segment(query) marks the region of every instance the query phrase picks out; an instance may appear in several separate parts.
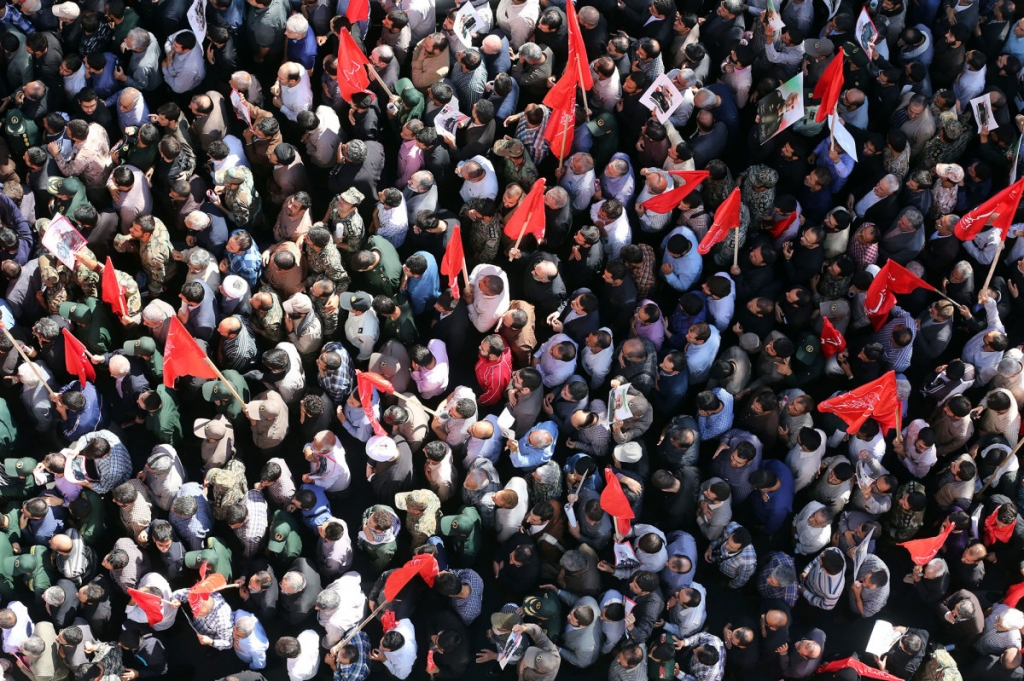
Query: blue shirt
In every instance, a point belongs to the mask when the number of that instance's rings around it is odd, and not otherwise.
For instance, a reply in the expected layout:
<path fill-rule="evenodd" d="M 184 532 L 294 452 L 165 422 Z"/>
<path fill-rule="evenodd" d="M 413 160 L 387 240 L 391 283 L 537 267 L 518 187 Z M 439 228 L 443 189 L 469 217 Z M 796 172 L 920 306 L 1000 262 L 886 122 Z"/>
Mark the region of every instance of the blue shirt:
<path fill-rule="evenodd" d="M 116 106 L 121 87 L 119 82 L 114 77 L 114 73 L 115 67 L 118 62 L 118 58 L 111 52 L 103 52 L 106 62 L 103 70 L 100 74 L 90 75 L 86 79 L 88 84 L 96 90 L 98 96 L 103 99 L 107 106 Z M 111 140 L 111 143 L 116 142 L 116 140 Z"/>
<path fill-rule="evenodd" d="M 269 640 L 261 623 L 256 619 L 256 624 L 252 633 L 245 638 L 237 640 L 237 647 L 233 647 L 237 656 L 248 665 L 251 670 L 258 670 L 266 668 L 266 652 L 269 647 Z M 237 624 L 240 619 L 248 617 L 254 617 L 254 615 L 244 610 L 235 610 L 233 614 L 233 623 Z"/>
<path fill-rule="evenodd" d="M 219 17 L 237 34 L 238 30 L 242 27 L 244 21 L 246 4 L 245 0 L 232 0 L 230 5 L 226 10 L 214 9 L 208 6 L 208 11 L 213 11 Z"/>
<path fill-rule="evenodd" d="M 513 452 L 510 456 L 513 466 L 522 469 L 533 469 L 545 463 L 551 459 L 558 436 L 557 425 L 552 421 L 545 421 L 531 428 L 518 442 L 518 452 Z M 537 448 L 529 443 L 530 435 L 536 431 L 547 431 L 551 436 L 551 444 L 544 448 Z"/>
<path fill-rule="evenodd" d="M 762 526 L 766 534 L 773 534 L 782 528 L 786 518 L 792 510 L 795 490 L 792 473 L 787 465 L 782 461 L 774 459 L 769 459 L 762 462 L 761 469 L 769 470 L 775 474 L 781 482 L 781 487 L 777 490 L 767 493 L 768 497 L 766 502 L 760 490 L 754 490 L 751 496 L 753 512 L 758 525 Z"/>
<path fill-rule="evenodd" d="M 74 412 L 68 409 L 66 418 L 62 419 L 62 434 L 68 441 L 73 442 L 88 433 L 101 428 L 105 422 L 105 405 L 103 400 L 92 383 L 87 381 L 83 389 L 80 385 L 79 381 L 75 380 L 61 388 L 59 392 L 63 393 L 72 390 L 80 390 L 85 398 L 85 406 L 81 412 Z"/>
<path fill-rule="evenodd" d="M 722 409 L 716 413 L 705 416 L 699 414 L 697 419 L 701 440 L 705 442 L 719 437 L 732 427 L 733 419 L 733 396 L 722 388 L 716 388 L 712 390 L 723 405 Z"/>
<path fill-rule="evenodd" d="M 563 474 L 574 473 L 577 462 L 585 458 L 594 459 L 587 454 L 583 453 L 576 453 L 567 459 L 566 463 L 563 466 Z M 601 476 L 596 473 L 596 468 L 595 473 L 591 473 L 584 481 L 581 488 L 599 492 L 601 488 Z"/>
<path fill-rule="evenodd" d="M 190 496 L 196 499 L 198 508 L 194 516 L 190 518 L 184 518 L 171 511 L 168 515 L 168 520 L 189 551 L 197 551 L 205 548 L 205 539 L 213 528 L 213 518 L 209 503 L 203 493 L 203 488 L 201 484 L 194 482 L 189 482 L 181 486 L 175 498 Z"/>
<path fill-rule="evenodd" d="M 655 411 L 670 416 L 674 415 L 688 389 L 688 372 L 685 366 L 675 375 L 667 375 L 659 369 L 659 374 L 656 388 L 650 396 L 650 401 Z"/>
<path fill-rule="evenodd" d="M 313 492 L 316 497 L 316 501 L 312 509 L 300 509 L 302 523 L 310 529 L 316 531 L 318 527 L 332 519 L 332 513 L 330 503 L 326 496 L 324 489 L 317 485 L 309 484 L 303 484 L 299 490 L 309 490 Z"/>
<path fill-rule="evenodd" d="M 254 239 L 251 247 L 243 253 L 237 253 L 226 252 L 227 257 L 231 273 L 242 277 L 249 285 L 251 289 L 256 289 L 261 272 L 262 263 L 261 254 L 256 245 Z M 232 236 L 242 230 L 236 230 L 231 233 Z"/>
<path fill-rule="evenodd" d="M 315 65 L 318 47 L 316 41 L 316 36 L 311 26 L 303 39 L 298 40 L 288 39 L 287 46 L 287 53 L 288 61 L 299 62 L 306 70 L 312 70 Z"/>
<path fill-rule="evenodd" d="M 420 315 L 432 309 L 441 292 L 439 287 L 440 281 L 439 268 L 433 255 L 426 251 L 417 251 L 414 255 L 423 256 L 427 262 L 427 270 L 418 278 L 408 277 L 407 288 L 411 307 L 414 315 Z"/>

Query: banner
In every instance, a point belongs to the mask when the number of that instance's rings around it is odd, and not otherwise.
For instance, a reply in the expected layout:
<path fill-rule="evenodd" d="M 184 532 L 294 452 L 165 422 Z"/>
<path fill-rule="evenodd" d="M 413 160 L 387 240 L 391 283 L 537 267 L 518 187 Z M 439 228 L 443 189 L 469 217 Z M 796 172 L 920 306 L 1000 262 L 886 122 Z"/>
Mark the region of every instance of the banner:
<path fill-rule="evenodd" d="M 65 216 L 61 215 L 51 221 L 44 233 L 41 241 L 43 246 L 57 257 L 60 262 L 70 269 L 74 270 L 76 262 L 76 254 L 87 247 L 87 241 Z"/>
<path fill-rule="evenodd" d="M 195 35 L 197 42 L 197 49 L 200 48 L 206 36 L 207 30 L 207 22 L 205 14 L 206 0 L 195 0 L 187 12 L 187 18 L 192 31 Z"/>

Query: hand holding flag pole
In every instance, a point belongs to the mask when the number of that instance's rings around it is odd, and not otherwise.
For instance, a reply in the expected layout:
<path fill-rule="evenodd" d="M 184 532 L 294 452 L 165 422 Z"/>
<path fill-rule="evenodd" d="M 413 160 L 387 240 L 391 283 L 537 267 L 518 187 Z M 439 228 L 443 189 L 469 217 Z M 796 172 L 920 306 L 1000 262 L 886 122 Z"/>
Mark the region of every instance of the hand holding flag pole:
<path fill-rule="evenodd" d="M 39 369 L 27 356 L 16 339 L 10 333 L 4 324 L 0 323 L 0 328 L 8 339 L 17 350 L 19 354 L 32 370 L 40 382 L 46 389 L 51 397 L 57 394 L 47 383 L 44 377 L 39 370 Z"/>
<path fill-rule="evenodd" d="M 997 246 L 997 249 L 993 257 L 992 263 L 990 265 L 985 281 L 981 290 L 988 289 L 992 279 L 1002 251 L 1005 244 L 1005 240 L 1000 240 Z"/>

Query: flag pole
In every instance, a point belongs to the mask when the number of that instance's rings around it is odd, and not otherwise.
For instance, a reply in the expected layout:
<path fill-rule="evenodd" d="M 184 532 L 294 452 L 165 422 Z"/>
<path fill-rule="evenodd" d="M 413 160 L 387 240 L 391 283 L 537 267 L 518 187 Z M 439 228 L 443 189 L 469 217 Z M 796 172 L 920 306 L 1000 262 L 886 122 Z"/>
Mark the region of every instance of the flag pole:
<path fill-rule="evenodd" d="M 241 397 L 229 381 L 224 376 L 209 357 L 206 357 L 205 360 L 207 364 L 217 375 L 221 381 L 222 380 L 232 395 L 242 407 L 244 412 L 247 404 Z"/>
<path fill-rule="evenodd" d="M 1001 239 L 998 245 L 991 264 L 988 271 L 982 290 L 989 288 L 990 283 L 993 277 L 1004 243 Z"/>
<path fill-rule="evenodd" d="M 531 209 L 527 215 L 518 237 L 515 243 L 514 248 L 518 249 L 520 245 L 522 239 L 525 235 L 527 230 L 534 211 Z"/>
<path fill-rule="evenodd" d="M 394 94 L 381 77 L 374 66 L 370 63 L 368 58 L 367 60 L 367 66 L 375 79 L 389 96 L 394 96 Z"/>
<path fill-rule="evenodd" d="M 589 107 L 587 101 L 587 96 L 586 89 L 583 85 L 582 63 L 579 55 L 577 54 L 575 58 L 577 74 L 577 82 L 582 93 L 582 95 L 585 113 L 585 117 L 589 122 Z"/>
<path fill-rule="evenodd" d="M 470 278 L 466 261 L 464 257 L 462 259 L 462 273 L 464 277 L 467 288 L 470 286 Z"/>
<path fill-rule="evenodd" d="M 739 243 L 739 229 L 740 225 L 738 224 L 735 229 L 734 247 L 733 260 L 733 267 L 738 267 L 738 260 L 740 244 Z"/>
<path fill-rule="evenodd" d="M 359 624 L 338 644 L 334 647 L 343 647 L 349 643 L 354 637 L 380 613 L 382 612 L 387 605 L 389 605 L 390 601 L 384 601 Z"/>
<path fill-rule="evenodd" d="M 46 389 L 51 397 L 57 394 L 50 387 L 36 365 L 28 358 L 15 338 L 10 333 L 5 325 L 0 325 L 0 329 L 2 329 L 4 334 L 10 341 L 24 361 L 28 364 L 41 383 Z"/>
<path fill-rule="evenodd" d="M 420 404 L 420 407 L 425 411 L 431 414 L 437 418 L 438 414 L 435 410 L 429 408 L 424 405 Z M 411 399 L 396 391 L 390 394 L 392 394 L 403 401 L 407 402 Z"/>

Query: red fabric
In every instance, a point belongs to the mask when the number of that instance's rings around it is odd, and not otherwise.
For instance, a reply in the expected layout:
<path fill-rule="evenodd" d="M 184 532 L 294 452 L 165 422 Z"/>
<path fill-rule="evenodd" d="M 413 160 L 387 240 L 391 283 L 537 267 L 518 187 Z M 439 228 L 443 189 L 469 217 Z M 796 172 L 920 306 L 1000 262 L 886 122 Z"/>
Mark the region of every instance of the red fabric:
<path fill-rule="evenodd" d="M 898 418 L 902 407 L 896 392 L 896 380 L 894 371 L 890 371 L 879 378 L 850 391 L 819 403 L 818 410 L 822 412 L 834 413 L 848 424 L 847 432 L 851 434 L 856 433 L 864 422 L 869 418 L 874 418 L 885 434 L 889 429 L 898 427 Z"/>
<path fill-rule="evenodd" d="M 600 496 L 600 508 L 615 518 L 618 532 L 623 536 L 628 535 L 630 528 L 630 522 L 635 516 L 631 506 L 622 489 L 621 485 L 612 468 L 605 468 L 606 485 Z"/>
<path fill-rule="evenodd" d="M 121 317 L 127 317 L 128 314 L 124 296 L 124 292 L 119 283 L 113 266 L 110 258 L 108 255 L 101 277 L 101 286 L 102 300 L 110 305 L 115 314 Z"/>
<path fill-rule="evenodd" d="M 1005 241 L 1009 228 L 1012 223 L 1024 189 L 1024 177 L 969 212 L 961 218 L 955 227 L 954 233 L 957 238 L 963 241 L 973 240 L 989 223 L 1001 229 L 1003 241 Z"/>
<path fill-rule="evenodd" d="M 823 318 L 823 327 L 821 332 L 820 341 L 821 351 L 826 358 L 830 358 L 839 352 L 843 351 L 847 346 L 845 339 L 841 333 L 834 327 L 828 318 Z"/>
<path fill-rule="evenodd" d="M 90 354 L 82 343 L 66 329 L 61 329 L 65 340 L 65 363 L 67 372 L 77 376 L 82 390 L 87 382 L 96 380 L 96 373 L 90 358 Z"/>
<path fill-rule="evenodd" d="M 572 0 L 567 0 L 565 10 L 568 26 L 568 51 L 569 57 L 566 72 L 571 68 L 577 72 L 576 78 L 585 91 L 591 90 L 594 85 L 593 79 L 587 59 L 587 52 Z"/>
<path fill-rule="evenodd" d="M 576 121 L 576 90 L 578 79 L 576 73 L 565 73 L 548 92 L 543 101 L 544 105 L 549 107 L 551 111 L 544 133 L 544 139 L 548 141 L 550 150 L 562 162 L 571 151 Z"/>
<path fill-rule="evenodd" d="M 1024 597 L 1024 582 L 1023 582 L 1010 586 L 1002 603 L 1012 607 L 1016 607 L 1022 597 Z"/>
<path fill-rule="evenodd" d="M 741 200 L 739 187 L 736 187 L 715 212 L 714 221 L 707 233 L 698 246 L 698 252 L 702 255 L 707 255 L 714 245 L 724 240 L 731 229 L 738 228 L 740 221 L 740 212 Z"/>
<path fill-rule="evenodd" d="M 795 211 L 786 217 L 780 220 L 773 221 L 772 225 L 769 231 L 772 238 L 777 240 L 798 218 L 798 213 Z"/>
<path fill-rule="evenodd" d="M 510 216 L 504 227 L 504 234 L 513 240 L 518 240 L 521 235 L 533 234 L 539 243 L 543 240 L 546 224 L 546 216 L 543 201 L 546 182 L 542 177 L 538 182 L 535 183 L 521 203 Z"/>
<path fill-rule="evenodd" d="M 374 431 L 375 435 L 380 436 L 385 436 L 388 434 L 380 424 L 373 411 L 372 400 L 374 385 L 373 381 L 369 380 L 365 372 L 357 370 L 356 374 L 358 395 L 362 408 Z"/>
<path fill-rule="evenodd" d="M 907 549 L 915 565 L 922 566 L 927 564 L 937 553 L 942 546 L 953 529 L 953 524 L 949 523 L 943 532 L 936 537 L 917 539 L 897 544 Z"/>
<path fill-rule="evenodd" d="M 347 29 L 342 28 L 339 37 L 339 45 L 337 71 L 337 78 L 340 94 L 346 101 L 350 102 L 353 95 L 367 90 L 369 86 L 369 77 L 365 67 L 369 62 Z"/>
<path fill-rule="evenodd" d="M 670 190 L 649 199 L 641 204 L 647 210 L 654 213 L 663 214 L 674 210 L 682 200 L 694 190 L 711 174 L 707 171 L 670 171 L 670 175 L 675 175 L 683 178 L 683 184 Z"/>
<path fill-rule="evenodd" d="M 815 121 L 822 124 L 829 115 L 835 113 L 844 83 L 844 52 L 841 46 L 836 55 L 826 68 L 814 89 L 813 97 L 822 100 L 815 115 Z"/>
<path fill-rule="evenodd" d="M 165 345 L 164 360 L 164 385 L 173 388 L 177 378 L 181 376 L 191 376 L 207 379 L 215 379 L 219 378 L 216 372 L 206 361 L 206 355 L 194 339 L 183 326 L 178 318 L 175 316 L 170 318 L 170 325 Z"/>
<path fill-rule="evenodd" d="M 154 626 L 162 621 L 163 617 L 162 600 L 159 595 L 152 594 L 134 589 L 128 588 L 127 593 L 146 614 L 149 626 Z"/>
<path fill-rule="evenodd" d="M 365 380 L 372 384 L 380 392 L 391 394 L 395 394 L 395 389 L 392 383 L 379 374 L 374 372 L 370 372 L 357 372 L 362 374 Z"/>
<path fill-rule="evenodd" d="M 430 554 L 421 554 L 416 556 L 401 567 L 395 570 L 387 577 L 384 588 L 384 596 L 386 601 L 391 602 L 395 601 L 402 590 L 417 574 L 426 582 L 428 586 L 432 587 L 439 570 L 436 559 Z"/>
<path fill-rule="evenodd" d="M 465 264 L 465 258 L 460 226 L 455 223 L 450 237 L 440 264 L 440 274 L 448 276 L 448 284 L 454 298 L 458 299 L 460 295 L 458 280 L 458 276 Z"/>
<path fill-rule="evenodd" d="M 867 292 L 864 305 L 866 313 L 875 331 L 879 330 L 885 325 L 890 310 L 896 303 L 895 294 L 902 294 L 909 293 L 918 288 L 923 288 L 935 292 L 935 288 L 894 261 L 890 259 L 875 276 Z"/>
<path fill-rule="evenodd" d="M 859 676 L 873 678 L 882 681 L 902 681 L 901 679 L 887 672 L 870 666 L 849 656 L 849 658 L 837 660 L 828 663 L 818 668 L 817 673 L 822 674 L 834 672 L 844 668 L 850 668 L 856 671 Z"/>
<path fill-rule="evenodd" d="M 349 0 L 349 3 L 345 15 L 350 24 L 354 24 L 363 21 L 367 21 L 369 16 L 369 4 L 368 0 Z"/>
<path fill-rule="evenodd" d="M 505 390 L 511 381 L 512 369 L 512 357 L 510 349 L 506 344 L 501 356 L 496 362 L 479 355 L 475 367 L 475 374 L 481 389 L 481 394 L 477 401 L 480 405 L 488 406 L 496 404 L 504 398 Z"/>
<path fill-rule="evenodd" d="M 224 576 L 218 573 L 213 573 L 208 576 L 202 577 L 198 583 L 189 589 L 188 595 L 188 599 L 190 607 L 194 614 L 201 606 L 203 601 L 208 600 L 211 594 L 216 591 L 225 587 L 226 583 Z M 200 566 L 200 571 L 201 575 L 209 568 L 208 564 L 205 560 Z"/>
<path fill-rule="evenodd" d="M 983 534 L 984 544 L 989 547 L 997 542 L 1008 543 L 1012 537 L 1015 529 L 1015 523 L 1011 523 L 1004 527 L 1000 527 L 996 522 L 998 507 L 984 520 Z"/>
<path fill-rule="evenodd" d="M 384 633 L 397 627 L 397 623 L 395 611 L 391 610 L 386 610 L 383 615 L 381 621 L 382 626 Z"/>

